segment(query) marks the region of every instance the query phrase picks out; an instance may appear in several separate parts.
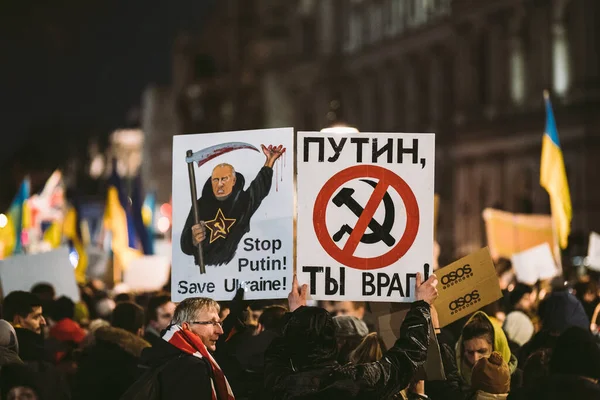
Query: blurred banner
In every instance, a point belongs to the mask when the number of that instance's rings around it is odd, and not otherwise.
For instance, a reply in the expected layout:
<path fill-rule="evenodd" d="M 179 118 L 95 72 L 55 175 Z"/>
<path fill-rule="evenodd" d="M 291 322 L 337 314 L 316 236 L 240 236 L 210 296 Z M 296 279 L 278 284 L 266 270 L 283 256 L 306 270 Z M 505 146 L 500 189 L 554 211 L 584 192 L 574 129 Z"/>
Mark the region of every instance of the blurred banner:
<path fill-rule="evenodd" d="M 552 219 L 550 215 L 534 215 L 516 214 L 508 212 L 487 208 L 482 214 L 486 227 L 487 240 L 491 255 L 494 260 L 501 258 L 510 259 L 513 254 L 522 252 L 544 243 L 548 243 L 551 249 L 555 249 L 554 254 L 555 259 L 559 259 L 560 255 L 556 250 L 556 243 L 553 232 Z"/>

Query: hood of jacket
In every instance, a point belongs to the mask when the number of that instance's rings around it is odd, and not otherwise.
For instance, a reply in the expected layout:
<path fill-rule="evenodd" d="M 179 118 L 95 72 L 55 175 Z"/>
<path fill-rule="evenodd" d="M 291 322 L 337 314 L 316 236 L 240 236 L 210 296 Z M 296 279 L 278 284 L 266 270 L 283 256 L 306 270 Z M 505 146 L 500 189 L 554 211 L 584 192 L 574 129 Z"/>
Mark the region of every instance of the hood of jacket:
<path fill-rule="evenodd" d="M 336 337 L 336 327 L 332 317 L 329 312 L 321 308 L 304 306 L 294 311 L 283 330 L 283 336 L 288 353 L 293 366 L 297 369 L 330 363 L 333 363 L 336 359 L 338 351 Z"/>
<path fill-rule="evenodd" d="M 136 357 L 140 357 L 142 350 L 150 346 L 150 344 L 142 338 L 134 334 L 122 329 L 113 327 L 101 327 L 95 331 L 94 338 L 96 342 L 101 341 L 107 342 L 115 344 L 128 353 Z"/>
<path fill-rule="evenodd" d="M 496 351 L 500 353 L 502 357 L 508 364 L 511 375 L 517 369 L 517 360 L 515 356 L 511 354 L 509 344 L 501 325 L 495 319 L 491 318 L 485 313 L 481 311 L 477 311 L 470 317 L 465 326 L 469 324 L 475 318 L 483 317 L 490 323 L 493 328 L 494 336 L 492 351 Z M 463 342 L 462 333 L 458 340 L 455 349 L 457 366 L 461 375 L 470 386 L 471 383 L 471 368 L 468 366 L 463 358 Z"/>

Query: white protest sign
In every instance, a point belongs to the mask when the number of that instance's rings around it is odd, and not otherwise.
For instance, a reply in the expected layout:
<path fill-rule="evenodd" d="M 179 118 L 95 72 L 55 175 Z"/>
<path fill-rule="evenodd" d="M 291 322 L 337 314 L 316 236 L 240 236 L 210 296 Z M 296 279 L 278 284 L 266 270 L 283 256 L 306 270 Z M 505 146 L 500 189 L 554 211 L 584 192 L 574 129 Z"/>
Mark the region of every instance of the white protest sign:
<path fill-rule="evenodd" d="M 4 296 L 8 295 L 10 292 L 19 290 L 30 291 L 35 284 L 42 283 L 49 283 L 54 287 L 57 297 L 66 296 L 75 302 L 80 300 L 79 290 L 76 283 L 73 266 L 69 260 L 69 249 L 66 247 L 61 247 L 55 250 L 43 253 L 28 255 L 16 255 L 0 261 L 0 280 L 2 288 L 2 292 Z"/>
<path fill-rule="evenodd" d="M 231 300 L 239 287 L 246 288 L 246 299 L 286 298 L 289 292 L 293 273 L 294 161 L 293 156 L 293 128 L 274 129 L 175 136 L 173 144 L 173 186 L 172 297 L 175 302 L 186 298 L 204 296 L 219 300 Z M 204 225 L 205 237 L 202 244 L 206 274 L 200 274 L 198 250 L 191 229 L 195 219 L 191 199 L 191 187 L 187 162 L 192 162 L 197 190 L 196 196 L 199 219 Z"/>
<path fill-rule="evenodd" d="M 552 252 L 547 242 L 519 253 L 513 254 L 511 258 L 512 264 L 517 280 L 528 285 L 533 285 L 539 280 L 543 280 L 553 278 L 558 272 Z"/>
<path fill-rule="evenodd" d="M 131 291 L 154 291 L 161 290 L 163 286 L 167 283 L 169 276 L 170 261 L 168 257 L 157 255 L 148 255 L 134 258 L 126 268 L 123 274 L 123 281 Z"/>
<path fill-rule="evenodd" d="M 338 134 L 299 132 L 297 139 L 298 156 L 297 161 L 298 209 L 297 242 L 297 272 L 301 283 L 309 283 L 312 298 L 322 300 L 340 300 L 406 302 L 414 300 L 414 282 L 417 272 L 432 271 L 434 200 L 434 160 L 435 134 L 370 133 Z"/>
<path fill-rule="evenodd" d="M 591 232 L 590 234 L 588 246 L 588 253 L 586 263 L 588 267 L 593 270 L 600 271 L 600 234 L 595 232 Z"/>

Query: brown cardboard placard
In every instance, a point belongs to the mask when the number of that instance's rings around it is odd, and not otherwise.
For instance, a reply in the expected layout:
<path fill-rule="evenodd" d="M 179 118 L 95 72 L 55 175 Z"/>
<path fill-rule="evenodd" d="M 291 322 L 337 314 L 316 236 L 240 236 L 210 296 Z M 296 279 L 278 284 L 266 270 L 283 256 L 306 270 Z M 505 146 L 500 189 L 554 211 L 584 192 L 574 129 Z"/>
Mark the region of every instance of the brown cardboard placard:
<path fill-rule="evenodd" d="M 435 272 L 439 280 L 438 289 L 439 295 L 435 302 L 436 309 L 439 317 L 440 327 L 443 327 L 465 316 L 470 314 L 502 297 L 499 281 L 496 274 L 495 267 L 488 248 L 485 247 Z"/>
<path fill-rule="evenodd" d="M 401 324 L 402 324 L 411 306 L 410 304 L 402 303 L 393 305 L 396 311 L 392 311 L 386 314 L 380 314 L 377 320 L 377 330 L 387 348 L 391 348 L 399 337 Z M 427 354 L 427 359 L 425 363 L 416 373 L 416 378 L 420 380 L 446 380 L 445 372 L 443 367 L 439 345 L 431 320 L 429 326 L 429 333 L 430 339 Z"/>

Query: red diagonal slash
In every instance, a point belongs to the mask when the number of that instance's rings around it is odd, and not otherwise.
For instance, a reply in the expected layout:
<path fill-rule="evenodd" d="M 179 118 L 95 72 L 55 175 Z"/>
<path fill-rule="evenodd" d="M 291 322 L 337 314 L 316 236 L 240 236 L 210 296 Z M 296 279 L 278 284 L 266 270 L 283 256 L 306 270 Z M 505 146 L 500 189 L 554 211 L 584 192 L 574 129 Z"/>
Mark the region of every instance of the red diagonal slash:
<path fill-rule="evenodd" d="M 349 237 L 343 248 L 343 252 L 349 254 L 354 254 L 355 251 L 359 243 L 374 215 L 390 185 L 386 182 L 380 180 L 374 190 Z"/>

